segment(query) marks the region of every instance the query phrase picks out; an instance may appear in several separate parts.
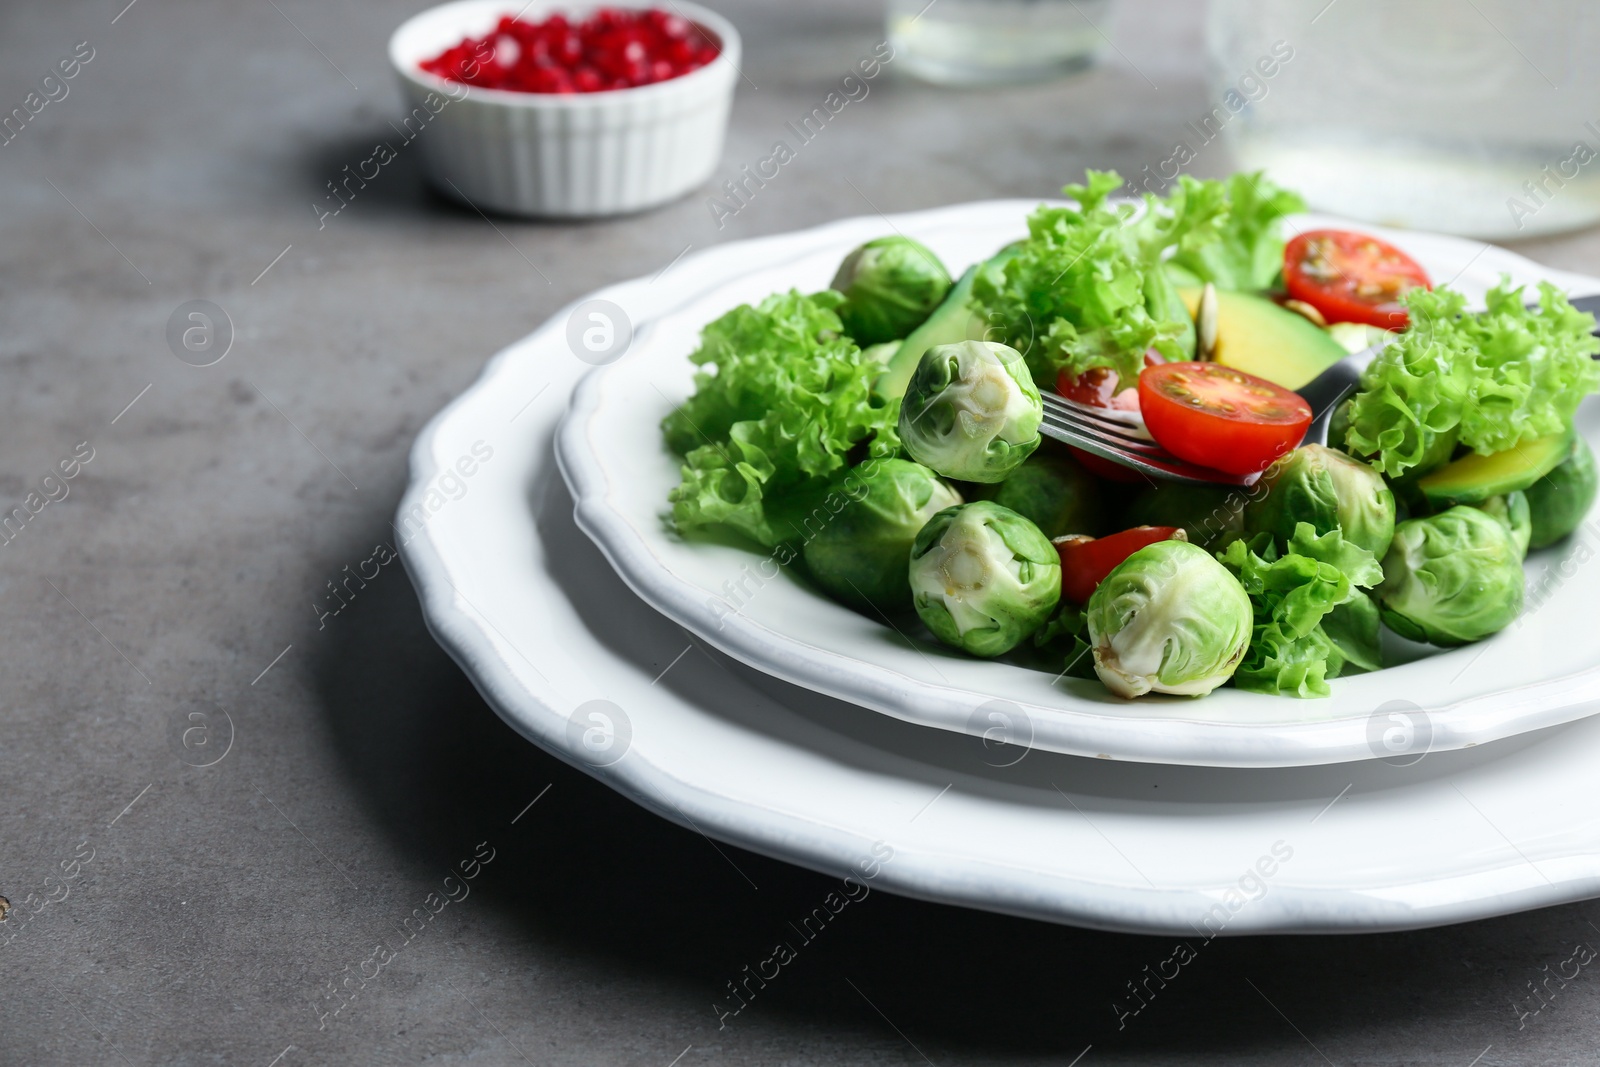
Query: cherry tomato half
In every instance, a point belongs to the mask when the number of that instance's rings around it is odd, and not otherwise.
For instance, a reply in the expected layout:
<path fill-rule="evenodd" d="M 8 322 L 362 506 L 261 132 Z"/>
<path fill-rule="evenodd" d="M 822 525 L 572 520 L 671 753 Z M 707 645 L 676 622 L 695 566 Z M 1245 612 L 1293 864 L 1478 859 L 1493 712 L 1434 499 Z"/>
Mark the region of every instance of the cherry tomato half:
<path fill-rule="evenodd" d="M 1137 388 L 1127 388 L 1118 393 L 1119 377 L 1116 371 L 1105 367 L 1096 367 L 1075 376 L 1069 376 L 1064 370 L 1057 378 L 1057 392 L 1063 397 L 1086 405 L 1116 410 L 1137 411 L 1139 407 Z"/>
<path fill-rule="evenodd" d="M 1151 544 L 1174 538 L 1187 539 L 1182 530 L 1172 527 L 1140 526 L 1098 539 L 1074 534 L 1053 540 L 1061 561 L 1063 597 L 1079 605 L 1086 604 L 1099 583 L 1116 567 L 1136 551 Z"/>
<path fill-rule="evenodd" d="M 1398 331 L 1408 325 L 1408 314 L 1400 301 L 1411 288 L 1432 288 L 1424 267 L 1393 245 L 1368 235 L 1342 230 L 1317 230 L 1298 235 L 1285 246 L 1284 281 L 1290 297 L 1314 306 L 1328 322 L 1356 322 Z"/>
<path fill-rule="evenodd" d="M 1185 362 L 1146 368 L 1140 378 L 1141 409 L 1147 428 L 1156 441 L 1175 456 L 1206 467 L 1241 475 L 1261 471 L 1300 442 L 1313 416 L 1309 405 L 1302 397 L 1268 380 L 1214 363 Z"/>
<path fill-rule="evenodd" d="M 1117 391 L 1120 383 L 1117 371 L 1099 366 L 1072 377 L 1063 371 L 1057 378 L 1057 393 L 1070 400 L 1092 406 L 1125 411 L 1139 412 L 1139 391 L 1134 386 Z M 1074 457 L 1090 472 L 1106 480 L 1127 484 L 1136 484 L 1148 480 L 1141 473 L 1078 448 L 1068 446 Z M 1145 366 L 1158 365 L 1166 361 L 1154 349 L 1145 351 Z"/>
<path fill-rule="evenodd" d="M 1116 371 L 1107 367 L 1095 367 L 1073 377 L 1062 371 L 1058 376 L 1056 387 L 1058 394 L 1070 400 L 1092 406 L 1118 410 L 1139 411 L 1139 399 L 1135 381 L 1119 392 L 1120 378 Z M 1144 364 L 1148 367 L 1162 364 L 1166 361 L 1156 350 L 1150 349 L 1144 353 Z"/>

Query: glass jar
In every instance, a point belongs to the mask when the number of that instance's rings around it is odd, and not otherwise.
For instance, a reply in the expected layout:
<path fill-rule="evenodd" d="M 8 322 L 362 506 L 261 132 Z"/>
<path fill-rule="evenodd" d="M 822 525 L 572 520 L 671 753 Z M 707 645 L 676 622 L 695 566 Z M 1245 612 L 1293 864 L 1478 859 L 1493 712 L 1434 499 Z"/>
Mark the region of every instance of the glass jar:
<path fill-rule="evenodd" d="M 1600 7 L 1582 0 L 1332 0 L 1212 0 L 1207 31 L 1212 97 L 1222 133 L 1242 169 L 1266 169 L 1274 180 L 1302 193 L 1313 208 L 1378 223 L 1498 239 L 1532 236 L 1590 225 L 1600 217 Z"/>
<path fill-rule="evenodd" d="M 1040 80 L 1082 69 L 1094 61 L 1105 40 L 1102 31 L 1112 0 L 932 0 L 887 0 L 888 37 L 905 69 L 931 82 L 955 85 L 1004 84 Z"/>

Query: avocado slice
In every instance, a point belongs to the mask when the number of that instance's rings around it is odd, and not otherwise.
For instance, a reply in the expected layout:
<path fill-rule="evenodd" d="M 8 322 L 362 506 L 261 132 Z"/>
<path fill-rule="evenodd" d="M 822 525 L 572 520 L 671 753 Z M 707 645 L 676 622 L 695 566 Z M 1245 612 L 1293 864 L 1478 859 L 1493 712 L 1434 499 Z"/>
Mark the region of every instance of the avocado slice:
<path fill-rule="evenodd" d="M 933 346 L 983 339 L 989 324 L 971 306 L 971 296 L 974 282 L 980 271 L 1002 268 L 1016 253 L 1015 246 L 1008 246 L 989 260 L 968 268 L 950 289 L 945 298 L 926 320 L 903 340 L 874 385 L 874 392 L 887 399 L 896 399 L 902 396 L 924 353 Z"/>
<path fill-rule="evenodd" d="M 1571 433 L 1559 433 L 1534 439 L 1506 451 L 1487 455 L 1472 453 L 1436 469 L 1417 481 L 1416 486 L 1433 508 L 1441 510 L 1459 504 L 1479 504 L 1491 497 L 1526 489 L 1545 476 L 1571 454 Z"/>
<path fill-rule="evenodd" d="M 1302 387 L 1348 354 L 1346 350 L 1325 331 L 1302 316 L 1281 307 L 1266 298 L 1246 293 L 1219 290 L 1217 342 L 1214 359 L 1219 363 L 1266 379 L 1291 390 Z M 1178 290 L 1191 317 L 1195 315 L 1202 290 L 1191 288 Z"/>

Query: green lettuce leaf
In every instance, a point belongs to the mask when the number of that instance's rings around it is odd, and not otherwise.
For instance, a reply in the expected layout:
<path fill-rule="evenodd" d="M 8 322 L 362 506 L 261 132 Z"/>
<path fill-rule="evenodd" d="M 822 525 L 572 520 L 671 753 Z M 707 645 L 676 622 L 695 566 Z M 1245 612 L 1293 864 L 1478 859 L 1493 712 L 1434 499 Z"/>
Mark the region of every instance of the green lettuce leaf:
<path fill-rule="evenodd" d="M 1358 669 L 1368 671 L 1381 669 L 1380 628 L 1380 614 L 1376 601 L 1364 591 L 1357 589 L 1352 599 L 1333 608 L 1321 623 L 1322 631 L 1348 662 Z"/>
<path fill-rule="evenodd" d="M 1300 523 L 1281 554 L 1269 534 L 1234 542 L 1216 557 L 1238 576 L 1253 605 L 1252 642 L 1232 681 L 1239 689 L 1302 698 L 1329 695 L 1328 680 L 1337 677 L 1348 663 L 1362 669 L 1377 669 L 1377 611 L 1362 589 L 1382 582 L 1382 569 L 1372 552 L 1348 542 L 1338 530 L 1319 535 L 1309 523 Z"/>
<path fill-rule="evenodd" d="M 1536 310 L 1525 307 L 1521 290 L 1493 289 L 1488 295 L 1486 312 L 1463 320 L 1460 327 L 1471 337 L 1475 351 L 1474 374 L 1462 417 L 1459 441 L 1479 453 L 1504 452 L 1529 439 L 1568 431 L 1581 398 L 1600 387 L 1600 366 L 1591 356 L 1600 349 L 1600 341 L 1590 335 L 1596 323 L 1593 315 L 1575 310 L 1562 292 L 1546 281 L 1539 284 L 1539 304 Z"/>
<path fill-rule="evenodd" d="M 1484 455 L 1507 450 L 1536 437 L 1566 431 L 1580 400 L 1600 386 L 1600 366 L 1590 357 L 1600 346 L 1593 336 L 1594 316 L 1574 310 L 1564 295 L 1549 283 L 1541 283 L 1539 305 L 1531 310 L 1523 304 L 1523 290 L 1504 281 L 1487 294 L 1485 312 L 1466 313 L 1464 296 L 1447 288 L 1411 291 L 1407 299 L 1413 324 L 1372 361 L 1350 406 L 1346 446 L 1352 452 L 1369 458 L 1382 473 L 1394 477 L 1447 460 L 1449 448 L 1435 447 L 1454 435 L 1459 444 Z"/>
<path fill-rule="evenodd" d="M 1028 219 L 1029 235 L 1002 271 L 980 273 L 974 282 L 973 297 L 978 311 L 991 324 L 993 337 L 1022 352 L 1037 385 L 1050 388 L 1062 367 L 1077 372 L 1095 366 L 1109 366 L 1136 376 L 1145 349 L 1164 345 L 1176 352 L 1174 341 L 1182 331 L 1182 323 L 1156 321 L 1146 308 L 1144 278 L 1148 263 L 1128 224 L 1137 209 L 1131 201 L 1111 202 L 1106 198 L 1124 184 L 1116 173 L 1088 171 L 1085 185 L 1069 185 L 1063 190 L 1076 206 L 1040 206 Z"/>
<path fill-rule="evenodd" d="M 1281 272 L 1285 243 L 1279 222 L 1284 216 L 1306 210 L 1299 194 L 1280 188 L 1259 173 L 1237 173 L 1223 182 L 1193 183 L 1211 196 L 1222 196 L 1227 210 L 1214 215 L 1209 222 L 1183 235 L 1167 265 L 1181 270 L 1196 282 L 1210 282 L 1220 289 L 1256 291 L 1272 288 Z"/>
<path fill-rule="evenodd" d="M 662 422 L 666 444 L 683 457 L 680 485 L 670 493 L 673 521 L 680 531 L 715 525 L 729 526 L 770 547 L 799 535 L 785 515 L 797 512 L 828 483 L 829 477 L 858 457 L 898 454 L 898 403 L 875 398 L 871 386 L 881 368 L 844 335 L 835 309 L 843 298 L 830 290 L 807 296 L 794 291 L 771 296 L 755 307 L 740 306 L 708 325 L 691 360 L 703 368 L 695 376 L 695 393 Z"/>

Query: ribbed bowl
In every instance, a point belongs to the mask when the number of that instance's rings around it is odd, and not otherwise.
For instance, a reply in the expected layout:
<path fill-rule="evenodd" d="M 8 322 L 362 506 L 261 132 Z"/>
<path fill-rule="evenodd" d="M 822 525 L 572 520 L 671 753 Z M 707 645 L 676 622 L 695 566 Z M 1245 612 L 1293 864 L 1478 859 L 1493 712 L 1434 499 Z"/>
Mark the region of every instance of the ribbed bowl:
<path fill-rule="evenodd" d="M 400 26 L 389 40 L 389 56 L 398 73 L 409 112 L 402 124 L 405 143 L 420 152 L 429 177 L 442 192 L 479 209 L 539 217 L 600 217 L 646 209 L 680 197 L 709 179 L 719 160 L 740 59 L 740 37 L 728 20 L 696 4 L 674 0 L 669 9 L 699 25 L 719 42 L 722 54 L 711 64 L 678 78 L 638 88 L 571 95 L 537 94 L 470 87 L 429 74 L 419 65 L 466 38 L 487 35 L 504 15 L 537 20 L 557 11 L 579 20 L 602 4 L 570 5 L 539 0 L 525 7 L 506 0 L 458 0 L 423 11 Z M 642 8 L 658 6 L 653 0 L 613 0 L 603 6 Z"/>

